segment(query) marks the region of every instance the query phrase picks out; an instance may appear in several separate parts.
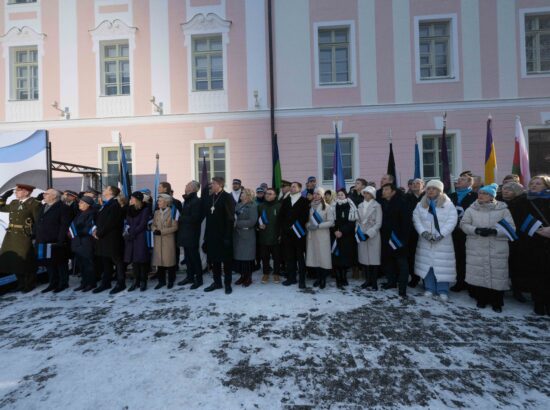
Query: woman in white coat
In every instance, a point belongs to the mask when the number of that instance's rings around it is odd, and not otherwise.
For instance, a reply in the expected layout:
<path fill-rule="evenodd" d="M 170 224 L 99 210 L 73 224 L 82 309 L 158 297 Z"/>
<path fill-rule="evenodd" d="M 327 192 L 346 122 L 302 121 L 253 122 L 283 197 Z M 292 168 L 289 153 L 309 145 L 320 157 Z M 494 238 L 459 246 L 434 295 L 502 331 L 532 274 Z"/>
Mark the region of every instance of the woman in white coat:
<path fill-rule="evenodd" d="M 313 199 L 310 205 L 309 220 L 306 226 L 308 232 L 307 237 L 306 263 L 307 267 L 316 269 L 317 273 L 317 279 L 313 286 L 319 286 L 322 290 L 326 285 L 326 278 L 332 268 L 331 243 L 330 240 L 330 229 L 334 224 L 335 217 L 333 208 L 327 205 L 324 200 L 324 191 L 321 187 L 314 189 Z"/>
<path fill-rule="evenodd" d="M 376 189 L 370 185 L 361 190 L 364 200 L 358 207 L 358 219 L 356 229 L 356 239 L 358 242 L 358 260 L 364 271 L 366 280 L 360 287 L 367 289 L 378 290 L 377 281 L 378 273 L 381 262 L 381 240 L 379 232 L 382 224 L 382 210 L 381 206 L 376 200 Z"/>
<path fill-rule="evenodd" d="M 478 199 L 466 211 L 461 221 L 460 226 L 467 236 L 466 243 L 466 282 L 470 285 L 474 297 L 477 301 L 477 307 L 483 308 L 490 303 L 495 312 L 502 312 L 504 290 L 509 290 L 509 275 L 508 264 L 509 248 L 508 239 L 516 239 L 515 224 L 505 202 L 495 201 L 498 185 L 491 184 L 481 187 L 478 193 Z"/>
<path fill-rule="evenodd" d="M 424 280 L 425 290 L 425 296 L 430 297 L 438 294 L 443 301 L 448 300 L 449 284 L 455 281 L 456 276 L 455 256 L 452 238 L 452 233 L 456 226 L 458 218 L 456 209 L 449 197 L 443 192 L 444 186 L 440 180 L 430 180 L 426 187 L 426 194 L 417 205 L 413 213 L 413 220 L 415 228 L 419 236 L 415 259 L 415 273 Z"/>

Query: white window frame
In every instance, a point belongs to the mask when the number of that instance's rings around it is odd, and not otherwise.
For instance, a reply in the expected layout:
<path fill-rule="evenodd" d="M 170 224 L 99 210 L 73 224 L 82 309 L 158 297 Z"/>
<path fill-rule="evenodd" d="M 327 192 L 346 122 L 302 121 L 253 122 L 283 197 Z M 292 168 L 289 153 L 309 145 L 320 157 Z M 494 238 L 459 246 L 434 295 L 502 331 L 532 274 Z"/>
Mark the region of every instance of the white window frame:
<path fill-rule="evenodd" d="M 40 101 L 41 95 L 40 70 L 40 57 L 38 47 L 30 45 L 32 46 L 20 46 L 10 47 L 10 51 L 9 55 L 10 63 L 9 62 L 10 70 L 9 76 L 10 78 L 10 86 L 8 92 L 10 101 Z M 37 89 L 38 93 L 38 98 L 19 99 L 17 95 L 17 89 L 16 64 L 17 66 L 16 58 L 17 52 L 22 51 L 30 52 L 31 50 L 36 51 L 36 55 L 37 79 L 38 85 Z M 32 80 L 32 76 L 27 76 L 27 80 L 30 81 Z M 23 65 L 31 66 L 35 64 L 23 63 Z M 28 86 L 28 90 L 32 90 L 32 87 Z"/>
<path fill-rule="evenodd" d="M 136 177 L 137 173 L 136 160 L 137 157 L 136 152 L 136 145 L 134 142 L 128 143 L 123 142 L 123 148 L 132 150 L 132 172 L 131 176 L 132 182 L 132 187 L 135 188 L 136 186 Z M 97 144 L 98 150 L 98 168 L 104 171 L 103 164 L 103 152 L 105 148 L 114 148 L 118 149 L 118 142 L 113 142 L 111 143 Z"/>
<path fill-rule="evenodd" d="M 529 15 L 542 14 L 546 14 L 550 13 L 550 7 L 542 7 L 538 8 L 527 8 L 519 10 L 519 23 L 520 31 L 519 29 L 520 40 L 519 38 L 520 46 L 521 78 L 541 78 L 550 77 L 550 72 L 546 73 L 534 73 L 528 74 L 526 67 L 526 46 L 525 42 L 526 36 L 525 17 Z"/>
<path fill-rule="evenodd" d="M 456 82 L 460 81 L 460 69 L 458 47 L 458 25 L 457 14 L 454 13 L 450 14 L 444 14 L 417 16 L 414 17 L 414 36 L 415 58 L 415 75 L 417 84 L 424 84 L 441 83 Z M 448 76 L 444 78 L 421 78 L 420 61 L 420 54 L 419 43 L 420 39 L 419 30 L 419 24 L 424 23 L 436 22 L 439 21 L 448 21 L 450 25 L 449 34 L 450 32 L 449 53 L 449 68 L 450 72 Z"/>
<path fill-rule="evenodd" d="M 337 20 L 335 21 L 331 21 L 315 22 L 313 25 L 314 57 L 315 73 L 315 88 L 318 89 L 343 88 L 357 87 L 357 70 L 356 41 L 355 20 Z M 332 29 L 343 28 L 345 27 L 349 29 L 349 82 L 345 83 L 324 84 L 320 84 L 319 50 L 318 33 L 320 29 Z"/>
<path fill-rule="evenodd" d="M 190 170 L 191 179 L 195 179 L 195 164 L 197 163 L 196 150 L 196 145 L 213 144 L 224 144 L 226 149 L 225 168 L 226 166 L 225 175 L 225 186 L 227 187 L 229 182 L 227 181 L 231 181 L 231 168 L 230 143 L 229 139 L 204 139 L 200 140 L 191 140 L 190 143 L 191 156 L 192 158 Z M 199 179 L 200 177 L 200 171 L 199 173 Z"/>
<path fill-rule="evenodd" d="M 117 48 L 124 44 L 128 46 L 128 57 L 127 57 L 129 66 L 131 67 L 131 55 L 130 45 L 127 40 L 121 39 L 123 40 L 112 40 L 100 41 L 99 44 L 100 52 L 99 50 L 100 58 L 100 77 L 101 87 L 100 96 L 105 97 L 132 96 L 132 73 L 130 67 L 130 80 L 129 85 L 130 89 L 128 94 L 113 94 L 109 95 L 106 93 L 105 74 L 105 47 L 112 46 L 117 46 Z M 117 57 L 112 58 L 118 62 L 124 59 L 126 59 L 126 57 L 117 56 Z M 122 79 L 120 79 L 120 82 L 117 82 L 117 89 L 122 88 Z M 117 65 L 117 78 L 119 77 L 118 64 Z"/>
<path fill-rule="evenodd" d="M 345 139 L 352 139 L 352 178 L 345 180 L 347 186 L 351 185 L 360 174 L 359 165 L 359 136 L 355 133 L 341 133 L 339 128 L 339 136 L 340 140 Z M 334 180 L 323 180 L 323 159 L 322 144 L 324 140 L 335 140 L 335 134 L 323 134 L 317 136 L 317 174 L 318 176 L 317 181 L 324 187 L 328 189 L 333 189 Z"/>
<path fill-rule="evenodd" d="M 453 158 L 452 158 L 456 175 L 451 171 L 451 182 L 455 181 L 462 169 L 462 144 L 461 129 L 446 129 L 446 135 L 454 135 L 453 152 Z M 424 130 L 416 132 L 416 141 L 418 142 L 420 157 L 420 166 L 421 178 L 425 180 L 423 165 L 424 167 L 423 158 L 423 137 L 428 136 L 436 136 L 441 137 L 442 133 L 442 129 L 437 130 Z M 438 177 L 429 177 L 429 179 L 434 179 Z"/>
<path fill-rule="evenodd" d="M 212 54 L 216 54 L 221 53 L 222 61 L 222 70 L 226 70 L 226 65 L 225 61 L 227 57 L 224 53 L 225 47 L 223 43 L 223 35 L 221 34 L 195 35 L 191 37 L 191 60 L 192 91 L 195 92 L 199 92 L 222 91 L 227 90 L 226 77 L 226 73 L 222 71 L 222 83 L 223 85 L 221 89 L 215 89 L 209 88 L 205 90 L 200 90 L 196 89 L 196 79 L 195 52 L 194 47 L 196 39 L 207 39 L 209 40 L 215 37 L 219 37 L 221 41 L 222 45 L 221 51 L 212 51 L 210 50 L 203 53 L 211 57 Z M 207 77 L 210 88 L 211 86 L 211 69 L 207 73 Z M 206 69 L 211 68 L 209 65 Z M 198 52 L 200 54 L 204 52 Z"/>

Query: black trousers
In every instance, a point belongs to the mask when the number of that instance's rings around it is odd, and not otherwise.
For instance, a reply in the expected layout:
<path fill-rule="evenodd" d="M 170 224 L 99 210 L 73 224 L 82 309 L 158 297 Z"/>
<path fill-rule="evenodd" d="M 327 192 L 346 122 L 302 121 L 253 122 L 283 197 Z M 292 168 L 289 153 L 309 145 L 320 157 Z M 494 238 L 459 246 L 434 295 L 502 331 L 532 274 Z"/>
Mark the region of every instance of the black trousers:
<path fill-rule="evenodd" d="M 222 262 L 215 262 L 211 263 L 212 267 L 214 282 L 216 285 L 221 286 L 222 284 L 222 266 L 223 264 L 224 282 L 225 286 L 231 285 L 232 279 L 232 264 L 230 260 Z"/>
<path fill-rule="evenodd" d="M 202 265 L 198 245 L 193 247 L 184 247 L 184 251 L 185 259 L 187 270 L 187 277 L 195 282 L 202 283 Z"/>
<path fill-rule="evenodd" d="M 466 235 L 460 232 L 453 232 L 453 242 L 455 254 L 456 264 L 456 276 L 457 284 L 462 284 L 465 282 L 466 266 Z"/>
<path fill-rule="evenodd" d="M 49 286 L 57 288 L 62 287 L 68 286 L 68 277 L 69 275 L 67 261 L 61 261 L 63 262 L 48 260 L 45 265 L 48 275 L 49 282 Z"/>
<path fill-rule="evenodd" d="M 273 258 L 273 275 L 280 275 L 281 260 L 280 249 L 280 244 L 275 245 L 260 245 L 260 250 L 262 261 L 263 268 L 263 272 L 265 275 L 269 275 L 270 269 L 270 258 Z"/>
<path fill-rule="evenodd" d="M 170 267 L 164 267 L 158 266 L 157 269 L 157 274 L 158 280 L 160 284 L 166 284 L 166 274 L 168 274 L 168 283 L 172 285 L 175 281 L 175 280 L 177 265 Z"/>
<path fill-rule="evenodd" d="M 305 252 L 305 238 L 299 239 L 294 239 L 286 238 L 283 242 L 283 253 L 285 260 L 286 268 L 286 272 L 289 279 L 296 280 L 296 275 L 298 271 L 302 277 L 305 273 L 306 269 L 304 256 Z"/>
<path fill-rule="evenodd" d="M 81 255 L 75 254 L 74 262 L 76 263 L 76 267 L 80 273 L 81 277 L 81 286 L 96 286 L 97 282 L 96 277 L 96 269 L 93 256 L 92 257 L 88 257 Z"/>
<path fill-rule="evenodd" d="M 493 307 L 503 307 L 503 301 L 504 291 L 500 291 L 488 288 L 476 286 L 472 286 L 471 291 L 476 301 L 485 305 L 489 304 Z"/>
<path fill-rule="evenodd" d="M 125 273 L 124 264 L 123 260 L 121 256 L 117 255 L 112 257 L 102 257 L 101 260 L 103 270 L 102 279 L 102 285 L 105 287 L 110 287 L 113 276 L 114 271 L 113 266 L 117 267 L 116 268 L 116 275 L 117 285 L 125 286 Z"/>
<path fill-rule="evenodd" d="M 384 256 L 383 255 L 382 266 L 385 274 L 387 278 L 388 283 L 392 285 L 398 284 L 398 289 L 400 294 L 405 294 L 407 288 L 409 272 L 408 267 L 408 261 L 406 256 L 396 255 L 388 255 Z"/>

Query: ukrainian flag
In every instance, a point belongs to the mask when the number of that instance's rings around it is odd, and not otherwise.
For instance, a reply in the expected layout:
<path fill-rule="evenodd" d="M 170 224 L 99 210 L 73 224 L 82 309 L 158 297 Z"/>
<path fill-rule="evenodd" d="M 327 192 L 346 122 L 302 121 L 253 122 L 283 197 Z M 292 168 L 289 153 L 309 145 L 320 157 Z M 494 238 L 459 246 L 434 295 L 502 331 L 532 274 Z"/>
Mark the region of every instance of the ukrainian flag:
<path fill-rule="evenodd" d="M 487 121 L 486 151 L 485 158 L 485 176 L 484 181 L 485 185 L 493 183 L 497 183 L 496 178 L 497 165 L 495 149 L 492 134 L 492 125 L 491 127 L 492 119 L 490 115 Z"/>

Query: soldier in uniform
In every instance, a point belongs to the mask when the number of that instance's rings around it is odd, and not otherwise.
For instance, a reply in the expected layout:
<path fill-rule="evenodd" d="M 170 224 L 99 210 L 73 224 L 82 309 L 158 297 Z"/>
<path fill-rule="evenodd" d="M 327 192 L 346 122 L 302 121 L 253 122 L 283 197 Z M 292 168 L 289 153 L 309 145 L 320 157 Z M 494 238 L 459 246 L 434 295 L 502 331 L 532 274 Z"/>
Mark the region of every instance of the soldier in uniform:
<path fill-rule="evenodd" d="M 7 204 L 7 199 L 13 194 L 13 190 L 6 191 L 0 198 L 0 212 L 9 212 L 9 223 L 7 231 L 0 250 L 0 272 L 7 274 L 15 274 L 17 278 L 18 286 L 17 290 L 26 293 L 31 291 L 35 288 L 36 264 L 36 258 L 32 243 L 32 234 L 33 226 L 38 217 L 41 207 L 40 202 L 30 196 L 35 187 L 24 184 L 17 184 L 15 191 L 16 199 Z"/>

